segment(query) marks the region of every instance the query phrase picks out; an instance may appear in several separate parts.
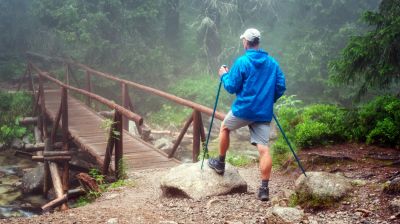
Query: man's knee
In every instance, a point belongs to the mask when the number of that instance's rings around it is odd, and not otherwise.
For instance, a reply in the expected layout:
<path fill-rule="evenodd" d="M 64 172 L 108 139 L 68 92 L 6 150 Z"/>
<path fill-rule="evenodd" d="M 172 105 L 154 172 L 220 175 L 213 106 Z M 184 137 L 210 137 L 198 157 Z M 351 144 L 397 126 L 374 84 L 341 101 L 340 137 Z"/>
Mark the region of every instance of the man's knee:
<path fill-rule="evenodd" d="M 257 144 L 257 148 L 261 156 L 262 155 L 269 155 L 269 147 L 270 146 L 266 145 Z"/>
<path fill-rule="evenodd" d="M 220 133 L 225 133 L 229 134 L 230 132 L 231 131 L 227 128 L 229 127 L 227 127 L 222 123 L 220 130 Z"/>

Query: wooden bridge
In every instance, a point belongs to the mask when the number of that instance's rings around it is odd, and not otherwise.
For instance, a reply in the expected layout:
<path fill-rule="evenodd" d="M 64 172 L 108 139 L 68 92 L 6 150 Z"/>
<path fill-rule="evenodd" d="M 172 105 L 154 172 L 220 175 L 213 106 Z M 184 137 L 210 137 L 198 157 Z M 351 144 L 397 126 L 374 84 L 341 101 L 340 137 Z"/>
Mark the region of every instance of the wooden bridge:
<path fill-rule="evenodd" d="M 212 115 L 212 109 L 156 89 L 119 78 L 113 75 L 95 70 L 86 65 L 74 61 L 46 56 L 34 53 L 27 53 L 30 59 L 39 59 L 43 61 L 61 63 L 65 67 L 64 82 L 57 80 L 55 75 L 43 70 L 37 65 L 29 61 L 23 80 L 28 80 L 28 86 L 34 97 L 34 112 L 38 118 L 35 136 L 37 142 L 44 142 L 42 150 L 31 158 L 45 163 L 45 179 L 44 194 L 48 191 L 52 181 L 56 194 L 56 199 L 41 208 L 45 210 L 63 203 L 62 208 L 66 208 L 65 202 L 68 198 L 69 163 L 71 156 L 69 149 L 72 140 L 79 148 L 88 152 L 95 158 L 104 175 L 115 172 L 117 178 L 121 177 L 121 162 L 128 171 L 152 168 L 171 167 L 178 165 L 179 161 L 173 158 L 175 152 L 191 124 L 193 124 L 193 161 L 197 161 L 200 150 L 200 144 L 205 141 L 205 133 L 201 114 Z M 137 132 L 142 135 L 143 118 L 134 112 L 134 108 L 130 96 L 128 86 L 176 103 L 183 106 L 192 108 L 193 112 L 186 121 L 170 153 L 166 154 L 140 138 L 128 133 L 128 121 L 132 120 L 136 124 Z M 121 87 L 121 104 L 116 103 L 92 92 L 93 84 L 90 77 L 94 75 L 118 82 Z M 108 128 L 102 127 L 105 118 L 97 113 L 92 106 L 92 99 L 114 110 L 113 119 Z M 80 88 L 71 69 L 78 69 L 84 71 L 86 75 L 86 88 Z M 62 142 L 56 142 L 57 131 L 60 127 L 62 135 Z M 223 113 L 216 112 L 216 118 L 221 120 L 225 117 Z M 84 97 L 85 102 L 80 101 L 74 96 L 78 94 Z M 78 87 L 70 85 L 70 79 L 75 81 Z M 57 151 L 57 144 L 61 150 Z M 60 176 L 59 172 L 60 167 L 62 171 Z"/>

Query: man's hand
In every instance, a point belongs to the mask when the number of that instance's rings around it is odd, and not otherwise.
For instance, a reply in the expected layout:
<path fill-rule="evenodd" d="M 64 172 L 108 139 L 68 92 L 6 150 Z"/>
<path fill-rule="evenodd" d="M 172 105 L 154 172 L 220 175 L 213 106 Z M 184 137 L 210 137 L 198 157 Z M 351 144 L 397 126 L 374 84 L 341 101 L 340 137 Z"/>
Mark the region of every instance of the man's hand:
<path fill-rule="evenodd" d="M 218 73 L 220 77 L 224 74 L 228 72 L 228 70 L 227 66 L 223 66 L 225 65 L 221 66 Z"/>

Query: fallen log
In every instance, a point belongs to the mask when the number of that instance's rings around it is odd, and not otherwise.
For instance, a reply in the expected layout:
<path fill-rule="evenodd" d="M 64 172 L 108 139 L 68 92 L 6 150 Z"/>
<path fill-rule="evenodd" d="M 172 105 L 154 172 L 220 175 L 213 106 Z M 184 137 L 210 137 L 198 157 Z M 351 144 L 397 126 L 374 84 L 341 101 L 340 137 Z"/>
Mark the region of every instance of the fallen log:
<path fill-rule="evenodd" d="M 86 192 L 81 188 L 79 187 L 74 189 L 68 190 L 68 199 L 75 198 L 82 195 L 86 194 Z"/>
<path fill-rule="evenodd" d="M 74 154 L 74 152 L 68 151 L 44 151 L 43 154 L 44 157 L 62 156 L 70 156 Z"/>
<path fill-rule="evenodd" d="M 71 156 L 50 156 L 52 155 L 48 156 L 41 155 L 39 156 L 32 156 L 32 160 L 37 162 L 52 161 L 56 162 L 57 161 L 67 161 L 71 160 Z"/>
<path fill-rule="evenodd" d="M 69 195 L 66 194 L 62 195 L 62 196 L 55 199 L 42 206 L 41 208 L 43 212 L 44 213 L 54 209 L 56 207 L 57 207 L 62 204 L 66 202 L 67 202 L 68 198 L 68 196 Z"/>
<path fill-rule="evenodd" d="M 30 158 L 34 155 L 28 152 L 17 150 L 14 152 L 14 156 L 17 156 L 26 158 Z"/>
<path fill-rule="evenodd" d="M 35 125 L 37 123 L 38 119 L 38 117 L 24 117 L 22 118 L 21 118 L 18 120 L 19 124 L 24 125 Z"/>
<path fill-rule="evenodd" d="M 41 142 L 33 144 L 28 143 L 30 144 L 25 144 L 24 149 L 27 152 L 32 152 L 43 151 L 45 146 L 45 144 Z"/>

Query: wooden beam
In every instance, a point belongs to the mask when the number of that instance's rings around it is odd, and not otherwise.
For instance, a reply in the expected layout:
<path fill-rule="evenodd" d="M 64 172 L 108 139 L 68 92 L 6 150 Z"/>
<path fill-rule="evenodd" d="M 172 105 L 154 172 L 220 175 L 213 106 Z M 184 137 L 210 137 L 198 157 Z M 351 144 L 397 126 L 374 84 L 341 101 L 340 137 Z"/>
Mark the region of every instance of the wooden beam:
<path fill-rule="evenodd" d="M 108 173 L 109 167 L 111 160 L 113 150 L 115 143 L 115 139 L 114 134 L 115 124 L 114 122 L 110 128 L 109 134 L 107 142 L 106 152 L 105 153 L 103 165 L 102 169 L 102 173 L 103 175 L 107 175 Z M 115 113 L 113 121 L 115 122 Z"/>
<path fill-rule="evenodd" d="M 185 123 L 185 124 L 180 133 L 176 141 L 175 142 L 173 147 L 171 151 L 168 156 L 168 158 L 172 158 L 174 155 L 183 138 L 187 131 L 189 127 L 193 120 L 193 114 L 190 115 L 190 116 Z"/>
<path fill-rule="evenodd" d="M 197 162 L 200 151 L 200 116 L 201 116 L 199 111 L 194 111 L 193 114 L 193 145 L 192 158 L 193 162 Z"/>
<path fill-rule="evenodd" d="M 25 117 L 18 119 L 19 124 L 24 125 L 35 125 L 37 123 L 38 119 L 38 117 Z"/>
<path fill-rule="evenodd" d="M 68 152 L 69 150 L 69 136 L 68 105 L 68 92 L 67 88 L 63 87 L 61 89 L 61 93 L 62 117 L 62 139 L 63 144 L 62 149 L 63 151 Z M 65 194 L 68 192 L 69 188 L 69 163 L 68 161 L 64 161 L 63 167 L 62 180 L 63 193 Z M 68 207 L 67 203 L 65 203 L 61 206 L 62 210 L 68 209 Z"/>
<path fill-rule="evenodd" d="M 116 110 L 115 117 L 115 130 L 113 130 L 117 133 L 119 133 L 119 136 L 115 136 L 115 160 L 115 164 L 116 178 L 118 179 L 122 178 L 122 170 L 120 170 L 122 161 L 123 151 L 123 135 L 122 118 L 122 114 L 117 111 Z"/>
<path fill-rule="evenodd" d="M 43 213 L 47 212 L 53 209 L 62 204 L 67 202 L 68 199 L 68 195 L 66 194 L 62 195 L 61 197 L 57 197 L 57 198 L 49 202 L 41 207 Z"/>

